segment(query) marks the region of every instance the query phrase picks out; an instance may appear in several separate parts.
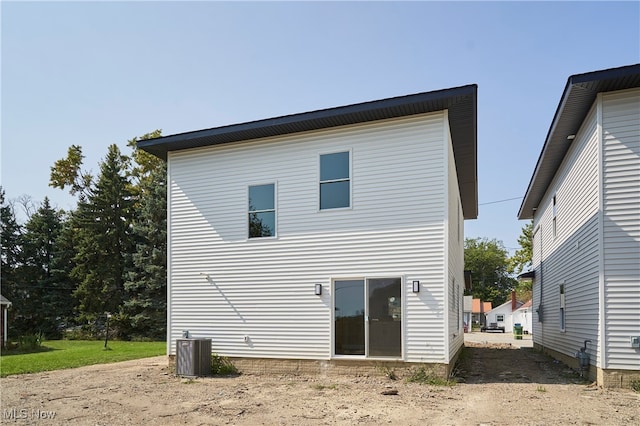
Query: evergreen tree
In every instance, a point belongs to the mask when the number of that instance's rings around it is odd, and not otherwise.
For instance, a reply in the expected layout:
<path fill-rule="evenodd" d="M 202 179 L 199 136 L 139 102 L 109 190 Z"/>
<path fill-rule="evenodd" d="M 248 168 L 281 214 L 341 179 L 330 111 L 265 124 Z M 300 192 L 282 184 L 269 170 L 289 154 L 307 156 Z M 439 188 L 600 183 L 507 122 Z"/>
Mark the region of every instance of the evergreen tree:
<path fill-rule="evenodd" d="M 151 190 L 142 192 L 141 205 L 133 230 L 137 240 L 136 250 L 133 254 L 134 269 L 129 275 L 125 285 L 128 297 L 125 303 L 125 311 L 129 316 L 134 334 L 150 338 L 164 338 L 166 334 L 166 261 L 167 257 L 166 236 L 166 169 L 158 169 L 152 173 L 155 183 Z"/>
<path fill-rule="evenodd" d="M 0 261 L 1 287 L 2 295 L 12 302 L 12 309 L 9 310 L 9 335 L 18 337 L 17 336 L 23 333 L 20 327 L 20 322 L 16 320 L 16 312 L 15 307 L 28 300 L 28 294 L 25 288 L 21 285 L 19 277 L 19 269 L 21 266 L 21 250 L 22 228 L 16 220 L 13 208 L 6 202 L 4 189 L 0 186 L 0 236 L 1 244 Z"/>
<path fill-rule="evenodd" d="M 515 254 L 510 260 L 510 270 L 514 273 L 518 274 L 525 270 L 530 270 L 532 266 L 533 246 L 533 221 L 531 221 L 522 228 L 522 232 L 518 239 L 520 249 L 516 250 Z M 524 301 L 530 300 L 532 297 L 532 280 L 522 280 L 518 282 L 516 290 L 518 299 Z"/>
<path fill-rule="evenodd" d="M 102 316 L 105 312 L 118 313 L 125 298 L 124 282 L 131 265 L 131 253 L 133 245 L 131 233 L 131 226 L 133 211 L 133 202 L 131 185 L 127 175 L 129 158 L 123 155 L 116 145 L 111 145 L 105 158 L 100 166 L 100 174 L 96 182 L 87 193 L 86 201 L 80 201 L 72 220 L 76 233 L 75 238 L 76 254 L 74 258 L 75 265 L 71 276 L 79 282 L 75 295 L 78 301 L 79 320 L 93 321 Z"/>
<path fill-rule="evenodd" d="M 81 323 L 100 326 L 98 319 L 104 319 L 104 311 L 114 314 L 109 325 L 122 337 L 136 336 L 164 338 L 166 330 L 166 162 L 136 148 L 137 140 L 159 137 L 161 132 L 157 130 L 127 142 L 133 149 L 132 160 L 121 154 L 115 145 L 110 146 L 107 157 L 101 164 L 97 179 L 82 170 L 82 147 L 70 146 L 67 157 L 57 161 L 51 169 L 51 186 L 68 189 L 79 197 L 78 207 L 71 215 L 62 232 L 59 246 L 61 255 L 56 257 L 60 270 L 71 270 L 71 278 L 78 284 L 74 294 L 78 302 L 76 319 Z"/>
<path fill-rule="evenodd" d="M 529 270 L 532 265 L 532 257 L 533 251 L 532 247 L 533 241 L 533 221 L 531 221 L 522 228 L 522 232 L 518 239 L 520 247 L 511 258 L 509 262 L 511 271 L 518 274 L 525 270 Z"/>
<path fill-rule="evenodd" d="M 69 280 L 67 271 L 56 268 L 56 258 L 58 254 L 57 245 L 63 225 L 63 211 L 57 211 L 51 207 L 49 200 L 45 198 L 41 206 L 29 219 L 25 226 L 25 231 L 23 239 L 23 255 L 24 263 L 21 279 L 29 288 L 30 303 L 15 308 L 22 312 L 23 326 L 28 332 L 43 332 L 47 338 L 59 337 L 61 324 L 70 316 L 73 305 L 71 294 L 73 289 Z"/>
<path fill-rule="evenodd" d="M 166 335 L 166 286 L 167 236 L 166 232 L 167 184 L 166 163 L 158 158 L 136 148 L 137 138 L 129 141 L 129 145 L 134 149 L 135 165 L 132 169 L 132 176 L 138 181 L 135 187 L 138 202 L 133 228 L 136 244 L 133 260 L 134 269 L 129 273 L 126 284 L 127 300 L 123 306 L 131 325 L 133 333 L 141 337 L 164 339 Z M 160 130 L 144 135 L 139 139 L 146 139 L 160 136 Z"/>

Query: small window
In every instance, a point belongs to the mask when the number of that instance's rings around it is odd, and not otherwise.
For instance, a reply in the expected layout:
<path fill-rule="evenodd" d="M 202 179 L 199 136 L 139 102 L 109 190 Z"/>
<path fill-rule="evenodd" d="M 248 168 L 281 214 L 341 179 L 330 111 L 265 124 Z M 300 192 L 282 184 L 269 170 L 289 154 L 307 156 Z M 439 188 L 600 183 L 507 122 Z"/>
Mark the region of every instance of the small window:
<path fill-rule="evenodd" d="M 249 238 L 272 237 L 276 235 L 276 221 L 275 198 L 275 184 L 266 184 L 264 185 L 249 186 L 249 204 L 248 208 L 249 224 Z"/>
<path fill-rule="evenodd" d="M 504 322 L 504 314 L 497 314 L 496 317 L 496 321 L 499 322 Z"/>
<path fill-rule="evenodd" d="M 559 288 L 560 294 L 560 329 L 563 333 L 565 330 L 565 324 L 566 326 L 565 319 L 565 289 L 564 284 L 561 284 Z"/>
<path fill-rule="evenodd" d="M 557 213 L 556 206 L 556 196 L 554 195 L 552 202 L 553 203 L 552 210 L 552 232 L 554 239 L 557 235 L 557 228 L 556 211 Z"/>
<path fill-rule="evenodd" d="M 320 195 L 320 210 L 350 207 L 351 190 L 350 189 L 350 154 L 348 151 L 339 153 L 325 154 L 320 156 L 320 183 L 319 187 Z"/>
<path fill-rule="evenodd" d="M 462 242 L 461 238 L 460 238 L 462 234 L 461 231 L 461 226 L 460 213 L 461 209 L 460 206 L 460 202 L 458 199 L 457 208 L 457 240 L 460 242 Z"/>

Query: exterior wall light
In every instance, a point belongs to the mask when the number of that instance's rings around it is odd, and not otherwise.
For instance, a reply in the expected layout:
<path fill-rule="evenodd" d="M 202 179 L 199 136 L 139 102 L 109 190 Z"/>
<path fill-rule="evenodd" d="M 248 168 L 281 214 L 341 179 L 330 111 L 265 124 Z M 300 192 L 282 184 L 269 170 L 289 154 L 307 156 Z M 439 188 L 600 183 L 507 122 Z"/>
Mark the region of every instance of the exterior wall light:
<path fill-rule="evenodd" d="M 315 295 L 321 295 L 322 293 L 322 284 L 315 284 Z"/>
<path fill-rule="evenodd" d="M 420 290 L 420 282 L 418 281 L 413 281 L 412 284 L 412 289 L 413 293 L 418 293 Z"/>

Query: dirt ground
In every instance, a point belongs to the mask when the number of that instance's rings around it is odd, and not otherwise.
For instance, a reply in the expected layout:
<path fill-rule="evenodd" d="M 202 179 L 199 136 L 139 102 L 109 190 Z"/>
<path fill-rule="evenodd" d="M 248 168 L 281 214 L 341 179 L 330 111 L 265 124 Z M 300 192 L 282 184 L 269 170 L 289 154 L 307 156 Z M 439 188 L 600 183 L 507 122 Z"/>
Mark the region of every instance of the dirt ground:
<path fill-rule="evenodd" d="M 640 395 L 629 390 L 604 390 L 583 381 L 572 370 L 532 350 L 526 342 L 513 342 L 510 335 L 498 337 L 474 332 L 475 338 L 467 339 L 465 354 L 457 370 L 458 385 L 438 386 L 410 383 L 385 377 L 321 377 L 240 375 L 236 377 L 185 379 L 174 376 L 168 369 L 165 357 L 160 357 L 60 371 L 7 377 L 0 380 L 3 424 L 127 425 L 155 424 L 160 425 L 347 425 L 359 424 L 374 425 L 525 425 L 623 425 L 640 424 Z"/>

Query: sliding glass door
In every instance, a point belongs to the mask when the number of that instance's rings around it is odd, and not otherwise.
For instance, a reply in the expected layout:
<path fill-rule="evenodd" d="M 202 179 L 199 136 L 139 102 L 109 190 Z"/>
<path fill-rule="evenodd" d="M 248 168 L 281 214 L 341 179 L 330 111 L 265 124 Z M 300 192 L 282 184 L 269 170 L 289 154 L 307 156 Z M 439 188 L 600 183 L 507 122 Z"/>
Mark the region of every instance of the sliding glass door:
<path fill-rule="evenodd" d="M 373 279 L 339 280 L 334 281 L 335 341 L 335 355 L 359 355 L 373 357 L 401 357 L 402 351 L 402 306 L 401 299 L 402 287 L 400 278 L 371 278 Z"/>

